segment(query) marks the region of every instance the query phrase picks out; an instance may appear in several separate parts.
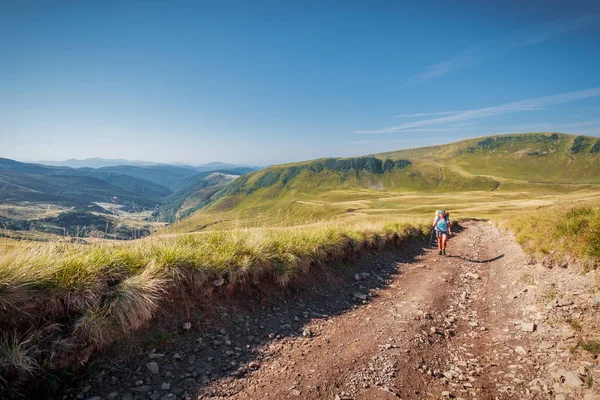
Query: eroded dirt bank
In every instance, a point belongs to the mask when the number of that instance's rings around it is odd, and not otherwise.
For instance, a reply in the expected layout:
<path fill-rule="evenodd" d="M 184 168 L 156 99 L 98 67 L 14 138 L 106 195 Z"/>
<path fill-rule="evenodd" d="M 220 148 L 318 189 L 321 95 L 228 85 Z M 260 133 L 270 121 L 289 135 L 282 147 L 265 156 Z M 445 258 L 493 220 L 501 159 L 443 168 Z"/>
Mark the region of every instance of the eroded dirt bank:
<path fill-rule="evenodd" d="M 485 222 L 473 221 L 464 224 L 464 230 L 449 243 L 448 256 L 439 256 L 436 251 L 405 248 L 363 257 L 336 277 L 323 275 L 324 282 L 314 282 L 281 299 L 276 305 L 220 308 L 217 303 L 209 313 L 214 325 L 208 326 L 190 315 L 191 329 L 182 331 L 181 324 L 153 337 L 152 348 L 148 352 L 148 343 L 131 349 L 129 354 L 110 354 L 100 361 L 99 374 L 64 396 L 86 399 L 411 399 L 454 397 L 468 399 L 599 399 L 600 369 L 597 358 L 579 347 L 589 339 L 598 339 L 600 306 L 597 272 L 585 274 L 566 269 L 547 269 L 540 265 L 527 266 L 522 252 L 512 239 Z"/>

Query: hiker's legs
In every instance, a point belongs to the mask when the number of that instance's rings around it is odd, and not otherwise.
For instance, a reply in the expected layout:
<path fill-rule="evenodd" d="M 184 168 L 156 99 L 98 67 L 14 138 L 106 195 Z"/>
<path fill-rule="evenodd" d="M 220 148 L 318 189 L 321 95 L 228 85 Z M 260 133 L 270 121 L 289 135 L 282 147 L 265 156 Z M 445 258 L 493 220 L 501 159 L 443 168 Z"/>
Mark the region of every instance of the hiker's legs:
<path fill-rule="evenodd" d="M 443 249 L 442 244 L 443 246 L 442 240 L 442 236 L 444 236 L 438 233 L 437 236 L 438 245 L 438 249 L 441 251 Z"/>
<path fill-rule="evenodd" d="M 447 245 L 447 239 L 448 237 L 446 233 L 442 234 L 440 238 L 441 240 L 440 248 L 441 250 L 445 250 Z"/>

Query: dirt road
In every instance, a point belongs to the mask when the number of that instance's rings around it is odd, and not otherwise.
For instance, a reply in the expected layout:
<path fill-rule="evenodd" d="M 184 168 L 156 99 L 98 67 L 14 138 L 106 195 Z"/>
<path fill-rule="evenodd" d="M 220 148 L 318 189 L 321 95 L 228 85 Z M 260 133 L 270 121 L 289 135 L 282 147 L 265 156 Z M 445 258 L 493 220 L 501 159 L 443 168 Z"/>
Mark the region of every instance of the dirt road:
<path fill-rule="evenodd" d="M 440 256 L 432 249 L 406 248 L 365 257 L 335 277 L 323 274 L 323 281 L 301 286 L 274 306 L 218 309 L 214 327 L 193 328 L 151 351 L 128 357 L 127 362 L 112 361 L 112 366 L 73 393 L 80 398 L 115 399 L 402 399 L 450 398 L 487 399 L 600 399 L 594 395 L 600 381 L 600 367 L 597 359 L 573 352 L 573 347 L 582 337 L 566 324 L 560 324 L 557 316 L 578 314 L 580 320 L 599 311 L 595 299 L 584 290 L 574 296 L 554 300 L 550 306 L 543 304 L 543 279 L 548 279 L 548 272 L 525 266 L 525 257 L 513 240 L 487 223 L 472 221 L 464 224 L 464 230 L 449 242 L 448 256 Z M 523 268 L 530 268 L 532 272 L 525 276 Z M 567 284 L 579 278 L 569 278 Z"/>

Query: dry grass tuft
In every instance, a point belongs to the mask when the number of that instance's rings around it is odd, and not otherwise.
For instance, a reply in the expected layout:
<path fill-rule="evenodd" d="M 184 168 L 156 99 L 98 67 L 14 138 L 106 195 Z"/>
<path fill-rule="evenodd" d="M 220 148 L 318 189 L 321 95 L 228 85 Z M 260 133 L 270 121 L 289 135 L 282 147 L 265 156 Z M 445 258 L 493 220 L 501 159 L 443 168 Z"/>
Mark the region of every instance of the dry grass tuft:
<path fill-rule="evenodd" d="M 167 290 L 167 280 L 161 277 L 159 272 L 154 266 L 149 266 L 140 273 L 132 276 L 117 285 L 116 290 L 107 297 L 103 312 L 105 315 L 111 317 L 125 333 L 133 332 L 153 317 L 154 313 L 159 306 L 162 296 Z"/>

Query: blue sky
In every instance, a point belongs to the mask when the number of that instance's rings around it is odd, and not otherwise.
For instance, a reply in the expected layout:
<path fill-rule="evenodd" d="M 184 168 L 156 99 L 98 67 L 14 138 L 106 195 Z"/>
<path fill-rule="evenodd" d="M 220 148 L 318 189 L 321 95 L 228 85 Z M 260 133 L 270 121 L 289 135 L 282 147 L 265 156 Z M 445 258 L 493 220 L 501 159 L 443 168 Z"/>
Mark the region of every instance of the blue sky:
<path fill-rule="evenodd" d="M 328 156 L 348 156 L 443 143 L 490 134 L 533 131 L 555 131 L 600 136 L 600 6 L 594 1 L 498 1 L 380 2 L 376 1 L 304 2 L 96 1 L 0 1 L 0 156 L 21 160 L 60 160 L 70 158 L 102 157 L 199 164 L 212 161 L 264 164 L 288 162 Z"/>

